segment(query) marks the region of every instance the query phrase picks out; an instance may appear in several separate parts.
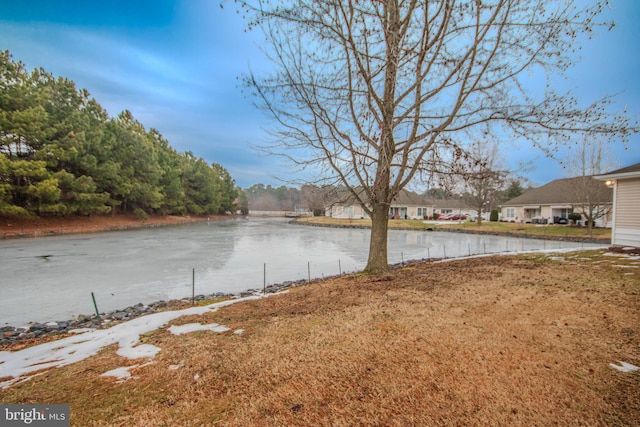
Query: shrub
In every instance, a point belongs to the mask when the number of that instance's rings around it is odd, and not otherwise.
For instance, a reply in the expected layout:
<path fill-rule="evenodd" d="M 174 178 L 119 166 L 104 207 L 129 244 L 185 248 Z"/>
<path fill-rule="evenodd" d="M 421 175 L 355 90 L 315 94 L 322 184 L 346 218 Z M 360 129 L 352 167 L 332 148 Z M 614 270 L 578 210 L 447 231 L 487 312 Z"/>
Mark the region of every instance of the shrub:
<path fill-rule="evenodd" d="M 582 215 L 579 213 L 575 212 L 568 214 L 568 219 L 574 221 L 572 222 L 576 223 L 582 219 Z"/>
<path fill-rule="evenodd" d="M 491 211 L 490 217 L 490 221 L 493 222 L 497 222 L 499 217 L 499 215 L 498 210 L 495 210 L 495 209 Z"/>
<path fill-rule="evenodd" d="M 135 208 L 133 213 L 138 219 L 142 220 L 146 220 L 148 219 L 148 215 L 143 209 L 139 208 Z"/>

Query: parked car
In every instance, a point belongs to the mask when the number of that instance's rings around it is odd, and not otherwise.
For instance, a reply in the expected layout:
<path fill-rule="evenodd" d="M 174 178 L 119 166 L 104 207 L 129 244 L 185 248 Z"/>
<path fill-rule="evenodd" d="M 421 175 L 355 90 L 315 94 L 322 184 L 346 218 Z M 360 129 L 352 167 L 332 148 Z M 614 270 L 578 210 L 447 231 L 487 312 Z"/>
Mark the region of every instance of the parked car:
<path fill-rule="evenodd" d="M 554 224 L 568 224 L 568 219 L 566 218 L 555 216 L 554 217 Z"/>
<path fill-rule="evenodd" d="M 532 218 L 531 221 L 531 223 L 536 224 L 546 224 L 548 223 L 548 219 L 546 218 Z"/>
<path fill-rule="evenodd" d="M 488 212 L 484 212 L 486 213 L 482 213 L 482 221 L 486 221 L 486 222 L 490 221 L 490 213 Z M 478 218 L 478 214 L 474 214 L 469 216 L 468 215 L 467 219 L 472 222 L 476 222 Z"/>
<path fill-rule="evenodd" d="M 467 219 L 467 216 L 463 214 L 451 214 L 447 215 L 443 216 L 445 217 L 440 217 L 440 219 L 447 220 L 458 221 Z"/>

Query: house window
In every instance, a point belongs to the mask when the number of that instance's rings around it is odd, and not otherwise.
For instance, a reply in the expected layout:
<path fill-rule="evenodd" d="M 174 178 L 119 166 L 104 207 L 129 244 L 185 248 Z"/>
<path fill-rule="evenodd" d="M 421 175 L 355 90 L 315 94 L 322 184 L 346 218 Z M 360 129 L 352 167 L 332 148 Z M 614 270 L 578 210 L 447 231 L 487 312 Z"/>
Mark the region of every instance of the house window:
<path fill-rule="evenodd" d="M 422 217 L 423 218 L 427 216 L 428 215 L 427 208 L 418 207 L 417 209 L 417 213 L 418 217 Z"/>
<path fill-rule="evenodd" d="M 348 218 L 352 218 L 353 216 L 354 210 L 353 206 L 347 206 L 349 207 L 345 207 L 344 211 L 344 215 L 348 217 Z"/>
<path fill-rule="evenodd" d="M 515 219 L 515 213 L 516 209 L 514 208 L 506 208 L 506 219 Z"/>

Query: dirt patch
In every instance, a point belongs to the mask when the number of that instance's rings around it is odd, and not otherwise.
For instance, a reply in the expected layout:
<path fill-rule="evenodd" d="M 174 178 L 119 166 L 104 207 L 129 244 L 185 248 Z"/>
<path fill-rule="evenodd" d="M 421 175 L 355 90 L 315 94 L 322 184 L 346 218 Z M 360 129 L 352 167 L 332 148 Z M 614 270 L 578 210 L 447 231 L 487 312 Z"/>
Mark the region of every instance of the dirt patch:
<path fill-rule="evenodd" d="M 286 426 L 329 425 L 640 425 L 640 372 L 620 373 L 610 365 L 621 361 L 640 366 L 640 263 L 637 258 L 606 255 L 602 250 L 558 255 L 497 256 L 437 263 L 418 263 L 382 276 L 354 275 L 314 282 L 278 296 L 232 305 L 211 314 L 179 318 L 173 324 L 217 322 L 232 329 L 226 333 L 199 332 L 174 336 L 163 328 L 141 339 L 163 349 L 150 365 L 131 368 L 132 378 L 124 382 L 99 376 L 107 370 L 141 363 L 116 356 L 114 347 L 80 363 L 47 372 L 23 384 L 0 391 L 1 402 L 70 403 L 72 425 L 167 425 Z"/>

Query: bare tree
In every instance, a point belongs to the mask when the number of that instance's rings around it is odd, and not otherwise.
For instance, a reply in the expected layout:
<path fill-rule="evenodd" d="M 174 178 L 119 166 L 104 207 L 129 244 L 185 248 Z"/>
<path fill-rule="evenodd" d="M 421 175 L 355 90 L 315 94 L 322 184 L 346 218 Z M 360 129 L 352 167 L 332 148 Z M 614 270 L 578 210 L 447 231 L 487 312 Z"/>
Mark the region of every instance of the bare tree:
<path fill-rule="evenodd" d="M 570 151 L 565 163 L 567 174 L 574 178 L 569 181 L 570 185 L 571 197 L 575 200 L 574 209 L 584 217 L 587 223 L 588 232 L 591 236 L 595 221 L 608 215 L 612 208 L 613 198 L 612 190 L 606 186 L 604 182 L 596 180 L 592 177 L 614 169 L 619 166 L 610 150 L 606 140 L 602 138 L 585 138 Z"/>
<path fill-rule="evenodd" d="M 624 140 L 637 128 L 623 115 L 608 114 L 608 98 L 583 107 L 569 94 L 561 94 L 549 88 L 543 93 L 528 93 L 528 80 L 532 74 L 561 75 L 572 63 L 580 34 L 591 34 L 598 25 L 595 20 L 607 1 L 597 1 L 584 8 L 572 0 L 376 0 L 238 0 L 251 28 L 262 28 L 267 42 L 267 54 L 277 69 L 270 75 L 261 77 L 251 74 L 245 79 L 261 106 L 275 119 L 272 142 L 263 149 L 284 156 L 301 168 L 319 171 L 347 187 L 373 221 L 366 272 L 388 271 L 387 238 L 389 206 L 395 195 L 419 175 L 433 173 L 440 165 L 457 163 L 467 142 L 486 135 L 486 140 L 526 138 L 547 153 L 577 133 L 609 134 Z"/>
<path fill-rule="evenodd" d="M 336 188 L 329 186 L 324 186 L 320 187 L 309 184 L 304 184 L 300 190 L 301 195 L 300 197 L 302 202 L 316 215 L 324 215 L 324 208 L 328 205 L 330 201 L 336 197 Z"/>
<path fill-rule="evenodd" d="M 470 151 L 466 157 L 468 159 L 463 163 L 465 170 L 460 174 L 464 180 L 468 191 L 465 197 L 465 201 L 477 211 L 477 226 L 482 224 L 482 214 L 484 209 L 489 207 L 495 200 L 498 194 L 502 189 L 509 173 L 503 166 L 503 158 L 498 150 L 498 146 L 492 143 L 484 143 L 476 142 L 471 145 Z"/>

